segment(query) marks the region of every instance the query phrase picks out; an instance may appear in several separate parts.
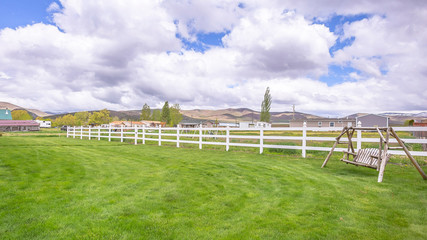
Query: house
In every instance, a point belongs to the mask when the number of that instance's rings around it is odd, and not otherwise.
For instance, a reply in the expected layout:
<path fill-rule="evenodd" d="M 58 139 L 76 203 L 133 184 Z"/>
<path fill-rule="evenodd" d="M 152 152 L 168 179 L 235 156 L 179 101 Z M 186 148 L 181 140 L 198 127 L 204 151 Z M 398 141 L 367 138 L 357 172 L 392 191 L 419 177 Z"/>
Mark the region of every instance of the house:
<path fill-rule="evenodd" d="M 12 115 L 10 110 L 6 108 L 7 109 L 0 109 L 0 120 L 12 120 Z"/>
<path fill-rule="evenodd" d="M 356 126 L 356 119 L 354 118 L 315 118 L 311 119 L 307 119 L 291 120 L 290 123 L 290 127 L 303 127 L 304 122 L 308 123 L 307 124 L 307 127 L 343 127 L 348 126 L 346 127 Z"/>
<path fill-rule="evenodd" d="M 356 121 L 358 124 L 360 120 L 361 123 L 361 126 L 364 127 L 388 127 L 389 123 L 389 118 L 387 117 L 374 114 L 368 114 L 358 117 L 356 117 Z"/>
<path fill-rule="evenodd" d="M 51 126 L 51 121 L 39 120 L 34 120 L 38 123 L 39 123 L 41 128 L 50 128 Z"/>
<path fill-rule="evenodd" d="M 36 121 L 30 120 L 0 120 L 0 132 L 4 132 L 21 131 L 39 131 L 40 129 L 40 125 Z"/>

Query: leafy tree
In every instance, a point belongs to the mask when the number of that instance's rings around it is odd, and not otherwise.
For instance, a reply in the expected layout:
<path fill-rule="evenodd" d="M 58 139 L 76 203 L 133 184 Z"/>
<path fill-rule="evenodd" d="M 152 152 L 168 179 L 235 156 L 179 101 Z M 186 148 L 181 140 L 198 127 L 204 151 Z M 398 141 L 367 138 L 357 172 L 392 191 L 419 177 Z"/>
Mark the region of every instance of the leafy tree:
<path fill-rule="evenodd" d="M 37 119 L 35 120 L 47 121 L 51 121 L 53 124 L 54 121 L 53 120 L 49 118 L 44 118 L 39 116 L 35 118 Z"/>
<path fill-rule="evenodd" d="M 81 126 L 88 125 L 89 120 L 91 116 L 91 114 L 89 112 L 85 111 L 83 112 L 78 112 L 74 114 L 76 120 L 76 124 L 77 126 Z"/>
<path fill-rule="evenodd" d="M 110 123 L 110 122 L 112 119 L 110 116 L 110 111 L 106 110 L 108 109 L 104 109 L 98 112 L 94 112 L 91 116 L 89 120 L 89 124 L 98 125 Z"/>
<path fill-rule="evenodd" d="M 407 119 L 409 120 L 405 120 L 404 125 L 407 126 L 413 126 L 414 120 L 412 119 Z"/>
<path fill-rule="evenodd" d="M 179 110 L 181 110 L 179 104 L 175 104 L 171 107 L 170 108 L 170 126 L 174 126 L 178 124 L 182 121 L 183 117 Z"/>
<path fill-rule="evenodd" d="M 53 121 L 52 126 L 56 127 L 61 126 L 76 126 L 76 119 L 74 115 L 68 114 L 67 115 L 60 117 L 56 118 L 54 122 Z"/>
<path fill-rule="evenodd" d="M 25 110 L 15 110 L 13 111 L 12 112 L 12 119 L 15 120 L 31 120 L 34 118 Z"/>
<path fill-rule="evenodd" d="M 152 113 L 151 119 L 154 121 L 160 121 L 161 119 L 161 111 L 158 109 L 154 109 Z"/>
<path fill-rule="evenodd" d="M 143 106 L 141 113 L 140 121 L 141 120 L 150 120 L 151 110 L 147 103 L 146 102 Z"/>
<path fill-rule="evenodd" d="M 265 92 L 264 97 L 264 98 L 262 102 L 261 107 L 260 121 L 263 122 L 270 122 L 270 116 L 271 118 L 270 112 L 271 104 L 272 100 L 269 87 L 268 86 Z"/>

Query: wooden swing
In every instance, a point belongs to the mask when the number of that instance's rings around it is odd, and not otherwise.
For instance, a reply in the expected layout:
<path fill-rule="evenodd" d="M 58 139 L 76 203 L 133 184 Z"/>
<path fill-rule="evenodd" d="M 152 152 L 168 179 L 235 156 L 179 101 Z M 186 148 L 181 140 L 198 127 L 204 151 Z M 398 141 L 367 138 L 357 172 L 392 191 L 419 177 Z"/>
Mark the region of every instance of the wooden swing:
<path fill-rule="evenodd" d="M 402 149 L 406 154 L 425 181 L 427 180 L 427 176 L 408 150 L 404 143 L 398 136 L 392 127 L 385 127 L 381 128 L 375 127 L 344 127 L 340 135 L 336 139 L 336 141 L 324 162 L 321 168 L 325 167 L 337 145 L 341 144 L 340 139 L 345 135 L 347 135 L 348 142 L 347 151 L 343 151 L 344 155 L 341 161 L 358 166 L 362 166 L 375 169 L 379 171 L 378 182 L 382 182 L 385 169 L 385 167 L 390 157 L 388 150 L 395 149 Z M 379 148 L 369 148 L 361 149 L 355 152 L 352 140 L 353 134 L 357 130 L 377 131 L 380 137 Z M 400 147 L 390 147 L 389 144 L 390 136 L 395 138 Z M 386 133 L 384 138 L 384 136 L 382 132 Z"/>

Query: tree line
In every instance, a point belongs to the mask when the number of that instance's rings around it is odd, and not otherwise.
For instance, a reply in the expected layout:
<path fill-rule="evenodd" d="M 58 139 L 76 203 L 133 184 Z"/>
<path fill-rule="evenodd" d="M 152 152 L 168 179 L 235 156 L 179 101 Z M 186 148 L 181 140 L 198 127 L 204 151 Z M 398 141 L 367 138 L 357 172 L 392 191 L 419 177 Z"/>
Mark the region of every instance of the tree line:
<path fill-rule="evenodd" d="M 146 103 L 144 104 L 142 109 L 141 112 L 140 120 L 157 121 L 163 122 L 167 124 L 165 125 L 171 126 L 175 126 L 181 122 L 183 118 L 179 104 L 174 104 L 170 107 L 168 101 L 166 101 L 163 106 L 161 110 L 157 109 L 151 110 L 150 106 Z"/>

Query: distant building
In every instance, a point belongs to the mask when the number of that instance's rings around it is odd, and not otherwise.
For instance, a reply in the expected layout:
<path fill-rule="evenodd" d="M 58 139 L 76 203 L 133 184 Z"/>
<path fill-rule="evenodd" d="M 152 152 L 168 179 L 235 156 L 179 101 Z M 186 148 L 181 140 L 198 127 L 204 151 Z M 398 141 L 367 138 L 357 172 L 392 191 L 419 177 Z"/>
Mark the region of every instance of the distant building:
<path fill-rule="evenodd" d="M 263 122 L 240 122 L 239 125 L 240 128 L 271 128 L 271 123 Z"/>
<path fill-rule="evenodd" d="M 51 126 L 51 121 L 39 120 L 34 120 L 38 123 L 39 123 L 41 128 L 50 128 Z"/>
<path fill-rule="evenodd" d="M 358 117 L 356 117 L 356 121 L 358 124 L 360 120 L 361 123 L 361 126 L 364 127 L 388 127 L 389 125 L 389 118 L 387 117 L 374 114 L 368 114 Z"/>
<path fill-rule="evenodd" d="M 308 119 L 302 120 L 304 119 L 295 120 L 291 120 L 290 123 L 290 127 L 303 127 L 303 123 L 305 122 L 307 123 L 307 127 L 343 127 L 348 126 L 346 127 L 356 126 L 356 119 L 352 118 L 314 118 L 312 119 Z"/>
<path fill-rule="evenodd" d="M 236 128 L 239 127 L 239 123 L 220 123 L 219 122 L 218 127 L 232 127 Z"/>
<path fill-rule="evenodd" d="M 142 126 L 148 127 L 152 127 L 165 126 L 165 124 L 164 122 L 156 121 L 151 121 L 143 120 L 141 121 L 115 121 L 110 123 L 110 126 L 114 128 L 121 128 L 121 126 L 126 127 L 144 127 Z"/>
<path fill-rule="evenodd" d="M 40 129 L 40 125 L 36 121 L 30 120 L 0 120 L 0 132 L 4 132 L 21 131 L 39 131 Z"/>
<path fill-rule="evenodd" d="M 201 121 L 199 122 L 193 122 L 181 123 L 180 122 L 179 127 L 184 128 L 199 128 L 201 125 L 204 128 L 210 128 L 215 127 L 215 123 L 212 121 Z"/>
<path fill-rule="evenodd" d="M 0 109 L 0 120 L 12 120 L 12 115 L 10 110 L 8 109 Z"/>

